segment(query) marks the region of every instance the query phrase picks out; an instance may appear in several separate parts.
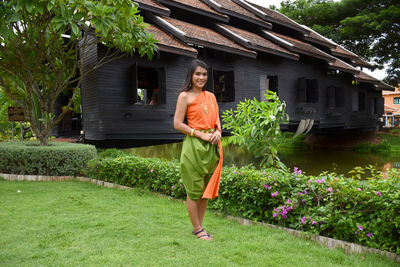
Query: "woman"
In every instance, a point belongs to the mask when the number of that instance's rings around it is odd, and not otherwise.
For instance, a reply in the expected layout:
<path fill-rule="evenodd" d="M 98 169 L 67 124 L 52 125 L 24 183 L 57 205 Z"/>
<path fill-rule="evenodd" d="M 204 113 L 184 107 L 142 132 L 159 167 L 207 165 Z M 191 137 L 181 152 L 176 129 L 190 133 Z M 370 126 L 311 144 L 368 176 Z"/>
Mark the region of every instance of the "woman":
<path fill-rule="evenodd" d="M 203 220 L 209 199 L 217 197 L 222 166 L 222 148 L 220 140 L 222 131 L 219 116 L 218 107 L 215 96 L 211 93 L 205 90 L 207 84 L 208 76 L 207 65 L 202 61 L 194 59 L 187 73 L 183 88 L 178 97 L 174 119 L 174 128 L 180 131 L 186 135 L 183 142 L 180 164 L 182 178 L 187 194 L 187 208 L 193 227 L 193 234 L 200 239 L 209 240 L 213 239 L 210 234 L 205 231 L 202 226 Z M 185 116 L 187 120 L 187 125 L 185 122 Z"/>

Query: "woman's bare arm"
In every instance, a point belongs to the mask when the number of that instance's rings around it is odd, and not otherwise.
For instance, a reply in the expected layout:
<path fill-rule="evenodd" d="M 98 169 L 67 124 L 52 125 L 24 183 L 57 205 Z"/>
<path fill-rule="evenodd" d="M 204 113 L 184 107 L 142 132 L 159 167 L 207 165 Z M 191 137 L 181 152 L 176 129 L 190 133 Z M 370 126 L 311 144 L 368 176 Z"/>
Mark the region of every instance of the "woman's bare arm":
<path fill-rule="evenodd" d="M 175 114 L 174 117 L 174 128 L 179 131 L 187 135 L 190 135 L 192 131 L 192 128 L 188 126 L 188 125 L 184 123 L 185 115 L 187 110 L 188 104 L 188 100 L 187 96 L 185 92 L 182 92 L 178 97 Z M 205 133 L 198 131 L 194 131 L 193 136 L 201 139 L 208 142 L 215 144 L 215 140 L 211 140 L 213 135 L 212 133 Z"/>

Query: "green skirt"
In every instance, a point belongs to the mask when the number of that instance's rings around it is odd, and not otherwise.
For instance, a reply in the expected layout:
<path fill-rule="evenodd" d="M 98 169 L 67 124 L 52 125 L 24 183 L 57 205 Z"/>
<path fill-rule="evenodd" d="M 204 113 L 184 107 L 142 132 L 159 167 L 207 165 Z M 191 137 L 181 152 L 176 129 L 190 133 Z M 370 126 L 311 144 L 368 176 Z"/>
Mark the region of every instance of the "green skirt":
<path fill-rule="evenodd" d="M 201 198 L 206 187 L 211 177 L 219 162 L 219 151 L 218 146 L 202 140 L 198 138 L 186 135 L 184 139 L 182 149 L 180 161 L 180 170 L 182 178 L 187 194 L 191 200 L 195 201 Z"/>

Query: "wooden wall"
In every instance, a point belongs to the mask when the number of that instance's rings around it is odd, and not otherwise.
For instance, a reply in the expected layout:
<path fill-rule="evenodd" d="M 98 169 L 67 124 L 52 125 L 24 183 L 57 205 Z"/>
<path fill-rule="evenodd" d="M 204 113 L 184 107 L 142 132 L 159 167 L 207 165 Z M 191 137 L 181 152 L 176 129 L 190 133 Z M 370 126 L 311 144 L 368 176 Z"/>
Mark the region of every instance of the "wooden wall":
<path fill-rule="evenodd" d="M 188 57 L 161 52 L 160 55 L 156 55 L 152 61 L 142 58 L 127 58 L 115 60 L 84 79 L 82 86 L 83 120 L 83 127 L 85 131 L 85 138 L 89 140 L 102 140 L 109 139 L 178 140 L 184 137 L 173 128 L 173 118 L 177 96 L 185 78 L 187 69 L 192 59 Z M 220 103 L 220 112 L 234 107 L 239 101 L 256 96 L 259 100 L 260 92 L 260 75 L 278 76 L 279 97 L 287 103 L 287 111 L 290 117 L 289 129 L 294 130 L 301 119 L 315 119 L 315 128 L 339 128 L 343 129 L 360 128 L 376 128 L 376 114 L 372 114 L 370 103 L 374 97 L 381 97 L 380 91 L 374 91 L 370 85 L 364 83 L 353 87 L 351 75 L 327 76 L 327 63 L 322 61 L 302 56 L 299 62 L 272 55 L 259 53 L 258 58 L 254 59 L 228 54 L 220 58 L 211 58 L 200 55 L 199 59 L 206 61 L 214 70 L 227 71 L 234 71 L 235 87 L 235 102 L 228 102 Z M 164 67 L 166 76 L 166 104 L 154 106 L 131 104 L 129 100 L 130 91 L 133 87 L 132 78 L 132 67 L 135 63 L 139 66 L 157 68 Z M 317 79 L 319 86 L 319 101 L 315 103 L 300 103 L 297 95 L 298 81 L 302 77 L 309 79 Z M 337 110 L 328 110 L 328 86 L 344 87 L 345 93 L 345 107 Z M 351 99 L 353 90 L 362 90 L 366 92 L 366 109 L 361 112 L 354 112 L 351 108 Z M 88 65 L 97 58 L 94 48 L 86 56 Z M 378 115 L 383 113 L 383 108 Z"/>

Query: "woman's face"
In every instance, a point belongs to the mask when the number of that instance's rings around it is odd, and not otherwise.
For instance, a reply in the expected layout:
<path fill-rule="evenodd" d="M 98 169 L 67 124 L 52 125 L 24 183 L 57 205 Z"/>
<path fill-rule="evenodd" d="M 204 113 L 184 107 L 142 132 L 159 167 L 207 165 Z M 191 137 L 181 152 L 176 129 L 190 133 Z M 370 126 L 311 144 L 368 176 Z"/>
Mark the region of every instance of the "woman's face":
<path fill-rule="evenodd" d="M 201 88 L 203 88 L 205 85 L 207 81 L 208 75 L 207 71 L 205 68 L 198 66 L 197 66 L 193 73 L 192 78 L 192 87 Z"/>

